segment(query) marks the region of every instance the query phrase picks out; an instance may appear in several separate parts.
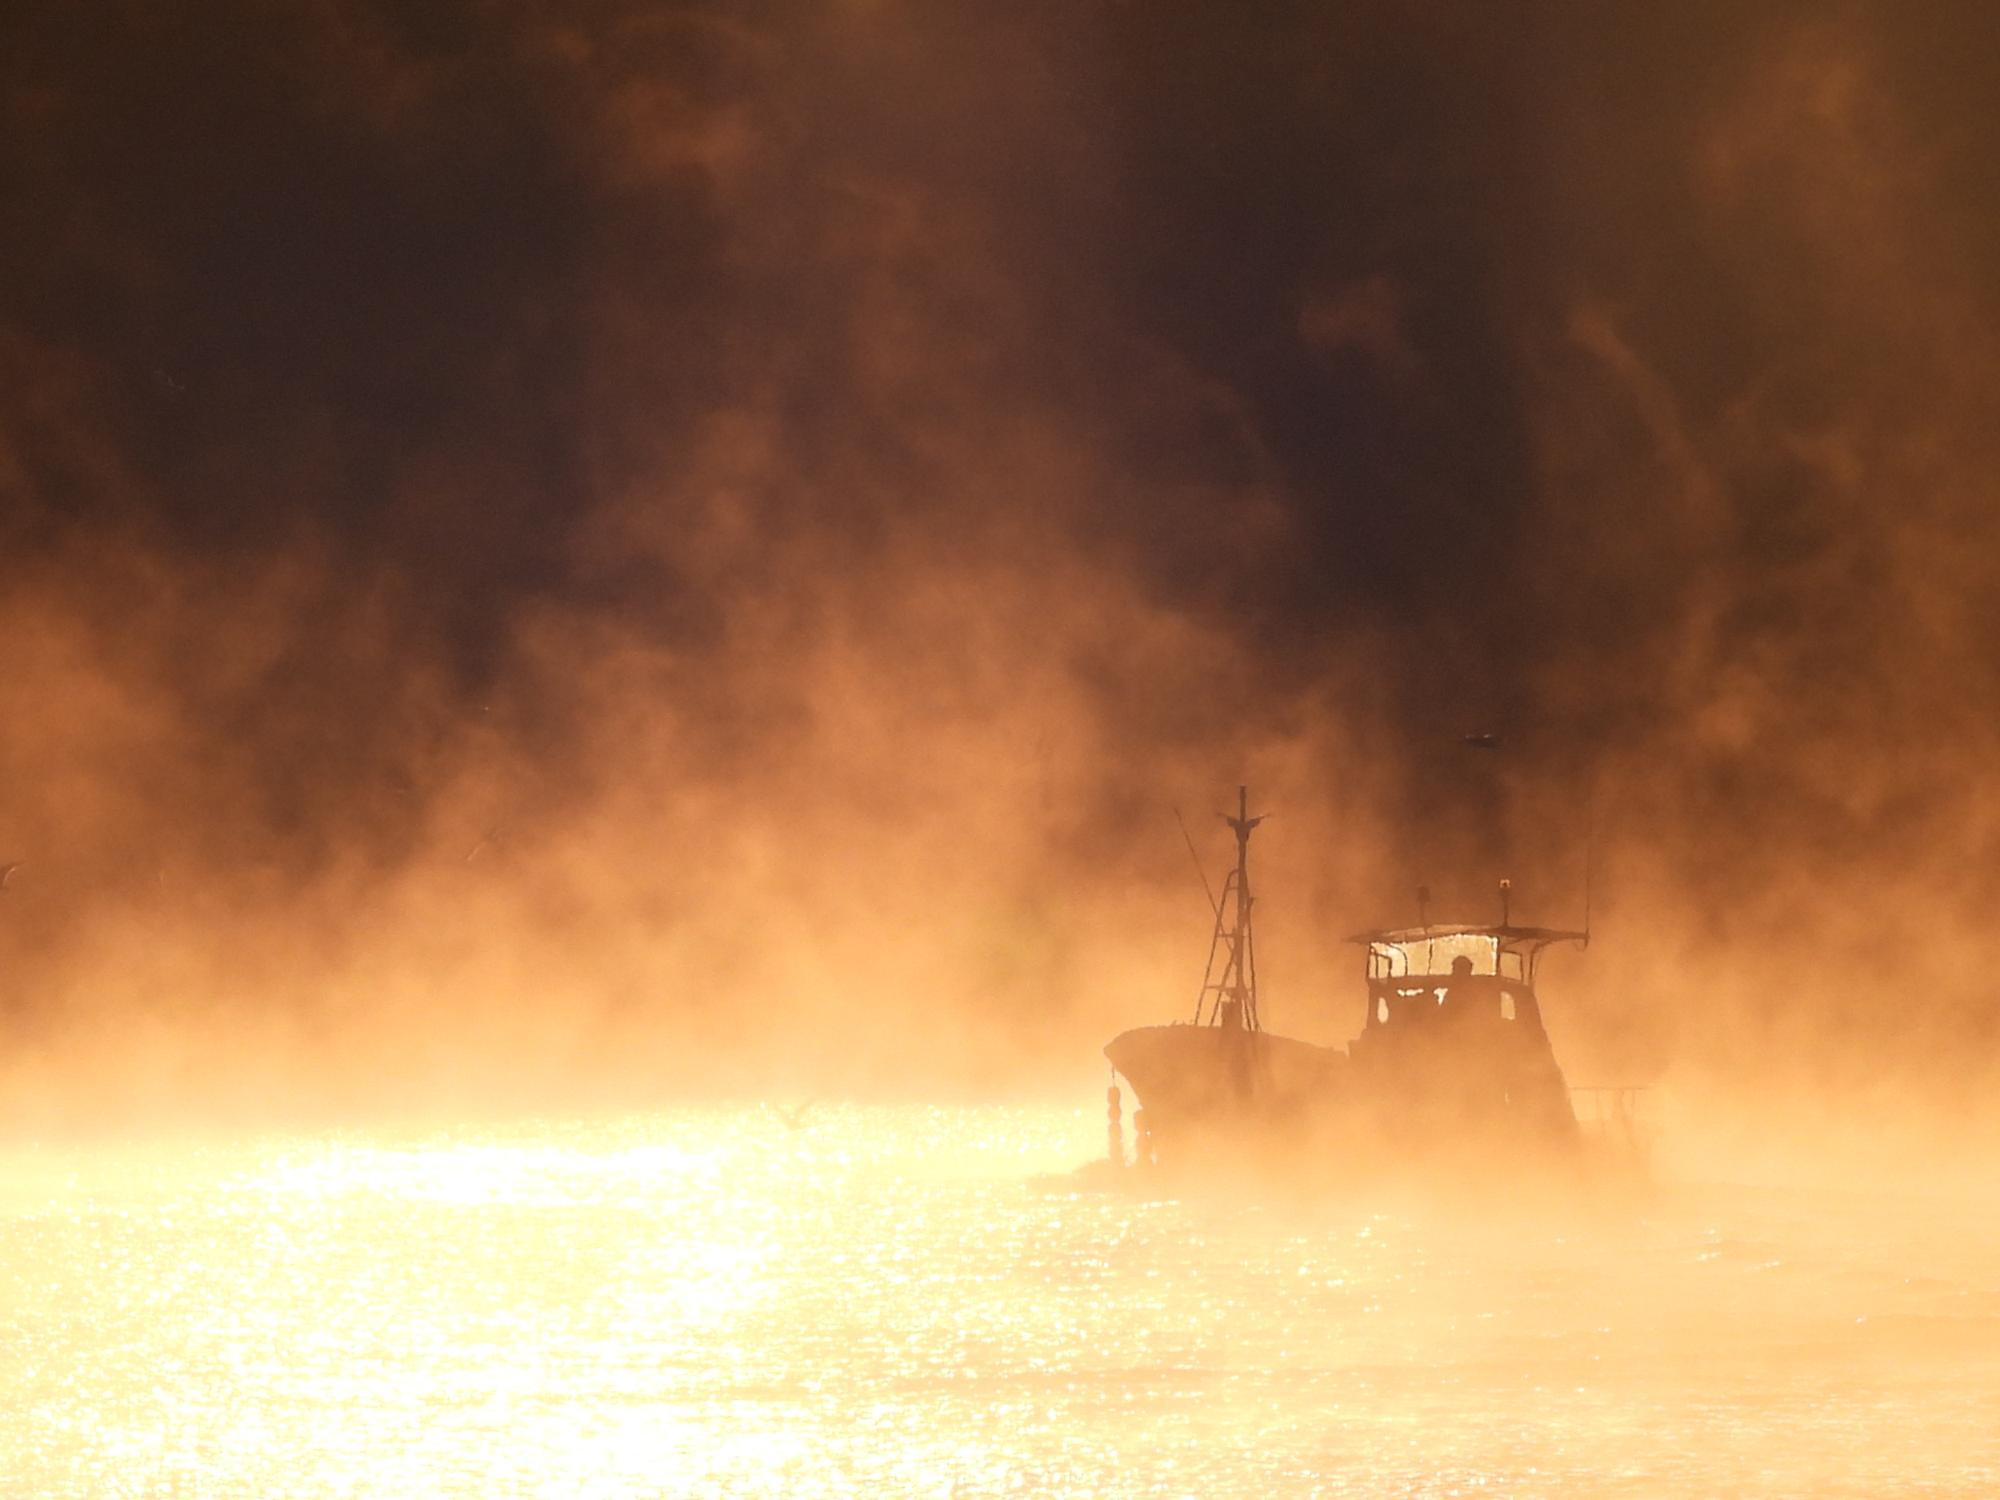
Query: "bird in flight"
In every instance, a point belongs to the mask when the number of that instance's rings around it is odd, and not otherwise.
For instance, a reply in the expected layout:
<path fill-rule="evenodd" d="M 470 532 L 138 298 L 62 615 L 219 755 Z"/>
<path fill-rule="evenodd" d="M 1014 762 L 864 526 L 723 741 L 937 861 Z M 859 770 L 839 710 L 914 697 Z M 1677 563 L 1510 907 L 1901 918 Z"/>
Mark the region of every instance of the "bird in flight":
<path fill-rule="evenodd" d="M 12 879 L 17 871 L 24 866 L 19 860 L 0 865 L 0 892 L 4 892 L 10 887 Z"/>
<path fill-rule="evenodd" d="M 496 826 L 487 829 L 464 857 L 464 862 L 470 864 L 484 852 L 490 849 L 496 849 L 504 839 L 505 830 Z"/>
<path fill-rule="evenodd" d="M 1476 733 L 1461 736 L 1462 743 L 1472 748 L 1484 750 L 1495 750 L 1500 747 L 1501 739 L 1497 733 Z"/>

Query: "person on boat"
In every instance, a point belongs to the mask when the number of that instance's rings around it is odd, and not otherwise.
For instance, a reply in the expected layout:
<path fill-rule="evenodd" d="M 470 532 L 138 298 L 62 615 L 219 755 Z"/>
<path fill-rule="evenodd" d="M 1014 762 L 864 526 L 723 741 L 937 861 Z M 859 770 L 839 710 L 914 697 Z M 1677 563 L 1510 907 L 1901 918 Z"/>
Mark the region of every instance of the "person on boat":
<path fill-rule="evenodd" d="M 1438 992 L 1439 1004 L 1455 997 L 1462 1001 L 1466 998 L 1474 983 L 1474 962 L 1469 956 L 1459 955 L 1452 960 L 1450 971 L 1450 982 Z M 1455 1006 L 1453 1010 L 1454 1015 L 1461 1013 L 1463 1007 Z"/>

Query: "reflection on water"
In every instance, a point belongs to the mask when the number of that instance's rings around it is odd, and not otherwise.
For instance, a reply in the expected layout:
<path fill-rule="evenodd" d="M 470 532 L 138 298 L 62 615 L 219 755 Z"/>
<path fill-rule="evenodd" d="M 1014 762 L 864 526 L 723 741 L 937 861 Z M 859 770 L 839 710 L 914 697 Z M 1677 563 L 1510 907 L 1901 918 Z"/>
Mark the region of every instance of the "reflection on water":
<path fill-rule="evenodd" d="M 1499 1229 L 1350 1204 L 1300 1210 L 1036 1191 L 1026 1181 L 1102 1149 L 1095 1109 L 819 1109 L 791 1128 L 772 1110 L 684 1112 L 621 1123 L 402 1139 L 349 1137 L 229 1148 L 0 1150 L 0 1489 L 11 1497 L 837 1494 L 1982 1494 L 2000 1489 L 2000 1224 L 1977 1205 L 1921 1197 L 1682 1188 L 1639 1210 Z"/>

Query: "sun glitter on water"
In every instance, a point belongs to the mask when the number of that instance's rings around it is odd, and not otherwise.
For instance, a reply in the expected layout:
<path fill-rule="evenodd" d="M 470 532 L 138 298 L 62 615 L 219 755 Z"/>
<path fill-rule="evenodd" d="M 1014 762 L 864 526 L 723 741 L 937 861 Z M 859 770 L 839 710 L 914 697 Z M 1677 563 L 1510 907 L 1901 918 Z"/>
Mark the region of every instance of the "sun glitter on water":
<path fill-rule="evenodd" d="M 1094 1109 L 824 1109 L 791 1123 L 774 1109 L 683 1111 L 624 1122 L 189 1148 L 18 1150 L 6 1157 L 0 1247 L 0 1492 L 9 1496 L 504 1496 L 1092 1494 L 1096 1495 L 1712 1493 L 1757 1472 L 1777 1491 L 1838 1495 L 1977 1492 L 1997 1475 L 1993 1393 L 2000 1388 L 2000 1216 L 1915 1198 L 1690 1189 L 1626 1220 L 1488 1226 L 1354 1204 L 1295 1209 L 1087 1194 L 1031 1179 L 1101 1149 Z"/>

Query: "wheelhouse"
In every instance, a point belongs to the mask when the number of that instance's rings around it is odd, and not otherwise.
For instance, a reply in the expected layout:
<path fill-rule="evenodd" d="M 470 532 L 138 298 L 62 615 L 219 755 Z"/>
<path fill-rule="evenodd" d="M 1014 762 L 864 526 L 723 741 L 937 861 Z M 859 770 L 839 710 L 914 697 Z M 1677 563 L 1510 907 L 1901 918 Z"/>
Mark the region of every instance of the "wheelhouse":
<path fill-rule="evenodd" d="M 1365 931 L 1348 940 L 1364 947 L 1368 996 L 1368 1029 L 1484 1015 L 1500 1022 L 1525 1022 L 1539 1028 L 1540 1016 L 1534 993 L 1535 974 L 1542 951 L 1556 943 L 1588 941 L 1586 933 L 1536 927 L 1443 925 Z"/>

